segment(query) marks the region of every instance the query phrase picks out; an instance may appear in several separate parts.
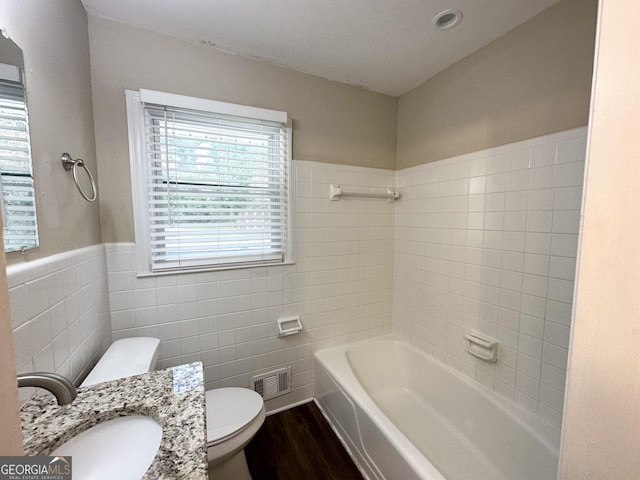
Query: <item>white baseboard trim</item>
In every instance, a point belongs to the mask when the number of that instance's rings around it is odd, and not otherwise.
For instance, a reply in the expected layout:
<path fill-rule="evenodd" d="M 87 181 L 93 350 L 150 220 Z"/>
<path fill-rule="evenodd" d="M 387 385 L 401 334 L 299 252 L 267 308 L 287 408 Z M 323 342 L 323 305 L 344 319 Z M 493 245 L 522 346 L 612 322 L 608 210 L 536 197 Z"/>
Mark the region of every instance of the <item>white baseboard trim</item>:
<path fill-rule="evenodd" d="M 285 411 L 292 408 L 308 403 L 314 400 L 314 399 L 315 398 L 311 397 L 310 398 L 299 401 L 276 409 L 268 411 L 266 414 L 268 416 Z"/>

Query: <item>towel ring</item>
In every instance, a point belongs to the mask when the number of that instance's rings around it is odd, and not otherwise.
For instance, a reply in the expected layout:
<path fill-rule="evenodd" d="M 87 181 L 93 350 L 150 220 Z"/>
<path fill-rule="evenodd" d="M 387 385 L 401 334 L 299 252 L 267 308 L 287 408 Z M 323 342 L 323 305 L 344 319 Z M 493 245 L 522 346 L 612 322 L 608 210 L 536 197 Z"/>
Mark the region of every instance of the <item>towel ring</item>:
<path fill-rule="evenodd" d="M 81 159 L 73 160 L 68 153 L 63 153 L 61 159 L 63 165 L 66 171 L 72 170 L 75 184 L 79 192 L 85 200 L 92 202 L 97 198 L 97 191 L 94 179 L 85 162 Z M 92 193 L 91 197 L 87 196 L 80 186 L 77 175 L 77 167 L 83 168 L 89 177 L 91 184 Z"/>

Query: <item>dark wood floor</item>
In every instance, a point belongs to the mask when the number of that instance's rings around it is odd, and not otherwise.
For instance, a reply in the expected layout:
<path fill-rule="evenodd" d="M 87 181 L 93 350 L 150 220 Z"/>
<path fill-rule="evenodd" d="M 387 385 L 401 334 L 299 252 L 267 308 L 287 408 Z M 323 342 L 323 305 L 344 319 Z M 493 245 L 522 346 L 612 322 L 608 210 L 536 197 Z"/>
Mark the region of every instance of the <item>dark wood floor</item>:
<path fill-rule="evenodd" d="M 362 476 L 316 405 L 311 402 L 267 417 L 263 426 L 245 449 L 248 466 L 253 480 L 362 480 Z"/>

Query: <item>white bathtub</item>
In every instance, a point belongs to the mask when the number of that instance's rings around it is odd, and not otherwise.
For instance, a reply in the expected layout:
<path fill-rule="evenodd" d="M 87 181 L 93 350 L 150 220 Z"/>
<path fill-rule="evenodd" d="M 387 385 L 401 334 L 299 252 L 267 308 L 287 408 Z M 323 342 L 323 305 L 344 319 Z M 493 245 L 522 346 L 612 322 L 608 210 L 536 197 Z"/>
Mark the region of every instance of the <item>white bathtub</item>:
<path fill-rule="evenodd" d="M 406 480 L 411 479 L 445 480 L 552 480 L 556 478 L 560 431 L 414 347 L 389 336 L 320 351 L 315 354 L 316 401 L 370 479 Z"/>

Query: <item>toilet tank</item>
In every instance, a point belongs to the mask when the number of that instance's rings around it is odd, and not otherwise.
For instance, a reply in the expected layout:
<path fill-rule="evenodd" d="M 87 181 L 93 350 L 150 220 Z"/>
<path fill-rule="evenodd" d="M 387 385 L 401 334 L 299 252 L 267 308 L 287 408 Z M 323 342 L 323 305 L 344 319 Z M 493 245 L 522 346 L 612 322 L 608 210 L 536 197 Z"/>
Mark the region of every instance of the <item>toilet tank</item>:
<path fill-rule="evenodd" d="M 100 360 L 87 376 L 80 386 L 88 386 L 148 372 L 154 369 L 158 358 L 160 340 L 152 337 L 133 337 L 118 340 L 112 343 Z"/>

